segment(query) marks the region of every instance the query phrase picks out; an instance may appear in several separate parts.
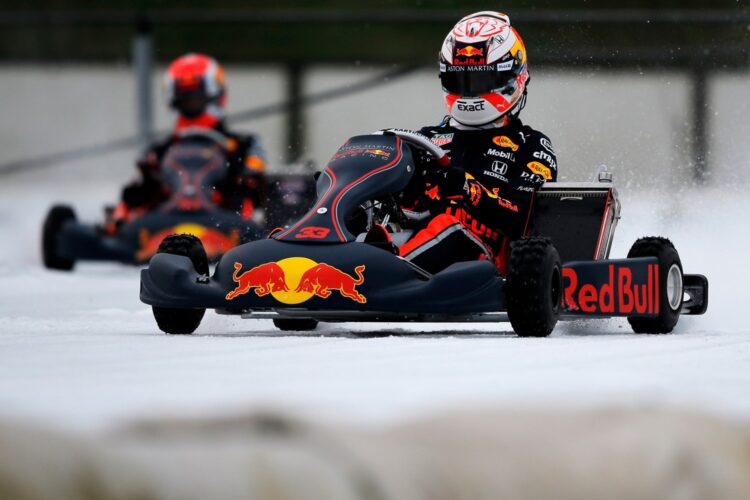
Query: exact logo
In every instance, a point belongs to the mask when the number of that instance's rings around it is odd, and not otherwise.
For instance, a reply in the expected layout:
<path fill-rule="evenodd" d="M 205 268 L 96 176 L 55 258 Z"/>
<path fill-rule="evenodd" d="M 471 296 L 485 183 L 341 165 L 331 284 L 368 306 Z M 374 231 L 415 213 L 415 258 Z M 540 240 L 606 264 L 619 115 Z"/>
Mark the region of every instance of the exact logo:
<path fill-rule="evenodd" d="M 463 101 L 458 101 L 457 105 L 459 111 L 467 111 L 471 112 L 476 111 L 484 111 L 485 107 L 484 100 L 480 100 L 476 101 L 472 101 L 467 103 L 461 102 Z"/>
<path fill-rule="evenodd" d="M 276 262 L 264 263 L 240 274 L 242 264 L 235 261 L 233 279 L 237 286 L 225 296 L 226 300 L 232 300 L 253 290 L 259 298 L 270 294 L 279 302 L 292 305 L 302 303 L 315 296 L 326 299 L 336 290 L 341 296 L 359 303 L 366 303 L 366 297 L 357 291 L 356 287 L 364 282 L 364 265 L 356 266 L 354 270 L 356 278 L 326 263 L 319 263 L 304 257 L 289 257 Z"/>
<path fill-rule="evenodd" d="M 546 166 L 541 163 L 536 161 L 532 161 L 527 164 L 527 166 L 533 173 L 538 175 L 542 177 L 543 179 L 547 180 L 551 180 L 552 178 L 551 170 Z"/>
<path fill-rule="evenodd" d="M 501 147 L 505 148 L 509 148 L 515 152 L 518 150 L 518 145 L 513 142 L 509 137 L 502 135 L 504 136 L 496 136 L 492 138 L 493 143 Z"/>

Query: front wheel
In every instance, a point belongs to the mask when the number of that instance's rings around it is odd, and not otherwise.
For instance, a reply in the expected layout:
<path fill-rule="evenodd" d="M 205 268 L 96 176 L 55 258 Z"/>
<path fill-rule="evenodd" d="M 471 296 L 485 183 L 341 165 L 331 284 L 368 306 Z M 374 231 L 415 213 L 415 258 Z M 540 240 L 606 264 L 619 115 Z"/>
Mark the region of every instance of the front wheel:
<path fill-rule="evenodd" d="M 550 239 L 540 237 L 529 237 L 511 243 L 508 274 L 505 289 L 508 317 L 515 332 L 522 337 L 546 337 L 552 332 L 560 315 L 562 296 L 562 267 L 559 255 Z"/>
<path fill-rule="evenodd" d="M 191 334 L 197 329 L 205 313 L 205 309 L 192 309 L 168 308 L 153 306 L 152 310 L 157 324 L 162 331 L 169 334 Z M 174 255 L 186 256 L 190 259 L 195 269 L 199 274 L 208 275 L 209 271 L 207 254 L 200 240 L 191 234 L 170 235 L 163 240 L 156 253 L 166 253 Z"/>
<path fill-rule="evenodd" d="M 633 245 L 628 253 L 627 258 L 646 257 L 654 257 L 658 258 L 659 272 L 659 315 L 653 318 L 629 317 L 628 321 L 635 333 L 658 334 L 671 332 L 679 319 L 683 296 L 683 275 L 681 261 L 678 253 L 671 241 L 665 238 L 657 237 L 645 237 L 637 240 Z"/>
<path fill-rule="evenodd" d="M 50 269 L 70 271 L 74 268 L 75 260 L 66 257 L 60 256 L 58 252 L 58 243 L 63 227 L 67 224 L 76 221 L 75 213 L 71 207 L 62 205 L 56 205 L 50 209 L 46 217 L 43 225 L 42 244 L 43 261 L 45 266 Z"/>

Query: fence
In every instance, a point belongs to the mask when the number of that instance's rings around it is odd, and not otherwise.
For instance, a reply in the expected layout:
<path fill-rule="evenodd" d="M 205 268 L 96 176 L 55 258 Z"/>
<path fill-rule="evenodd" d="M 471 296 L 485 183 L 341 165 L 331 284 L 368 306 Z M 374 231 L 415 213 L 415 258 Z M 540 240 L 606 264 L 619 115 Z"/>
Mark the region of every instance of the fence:
<path fill-rule="evenodd" d="M 137 134 L 114 139 L 108 142 L 0 164 L 0 173 L 37 168 L 129 148 L 146 142 L 154 136 L 151 76 L 154 64 L 154 52 L 158 49 L 153 33 L 168 25 L 229 26 L 255 27 L 270 24 L 289 27 L 313 24 L 328 26 L 379 24 L 409 26 L 428 23 L 439 23 L 447 27 L 466 12 L 451 10 L 345 11 L 223 11 L 156 10 L 147 12 L 0 12 L 0 26 L 32 29 L 42 27 L 116 26 L 133 28 L 132 61 L 136 84 Z M 717 72 L 746 70 L 748 65 L 746 36 L 741 36 L 730 43 L 713 42 L 696 51 L 670 43 L 670 37 L 661 40 L 662 45 L 649 48 L 635 45 L 603 46 L 558 43 L 532 54 L 534 68 L 550 70 L 592 68 L 635 70 L 645 72 L 668 69 L 679 73 L 690 82 L 686 105 L 689 109 L 691 160 L 692 174 L 697 181 L 703 181 L 709 173 L 710 138 L 713 134 L 710 114 L 711 76 Z M 420 59 L 411 64 L 403 64 L 353 85 L 333 86 L 325 90 L 309 94 L 303 93 L 310 68 L 324 61 L 310 57 L 283 61 L 286 82 L 285 99 L 232 114 L 232 122 L 250 121 L 271 115 L 284 114 L 285 120 L 286 161 L 292 162 L 300 159 L 307 146 L 308 135 L 306 111 L 319 103 L 339 99 L 408 77 L 432 64 Z M 735 32 L 750 21 L 750 12 L 742 10 L 658 10 L 523 10 L 511 12 L 513 22 L 531 30 L 552 24 L 578 26 L 585 30 L 599 25 L 606 30 L 637 32 L 647 26 L 659 25 L 667 33 L 671 28 L 697 24 L 712 27 L 719 33 Z"/>

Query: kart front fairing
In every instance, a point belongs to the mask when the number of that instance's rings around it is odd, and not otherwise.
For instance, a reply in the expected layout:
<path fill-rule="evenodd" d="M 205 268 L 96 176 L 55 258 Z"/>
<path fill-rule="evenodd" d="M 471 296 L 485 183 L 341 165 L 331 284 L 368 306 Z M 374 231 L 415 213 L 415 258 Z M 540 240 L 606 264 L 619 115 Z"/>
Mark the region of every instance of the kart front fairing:
<path fill-rule="evenodd" d="M 104 234 L 96 225 L 71 222 L 62 231 L 59 238 L 57 251 L 59 255 L 77 260 L 110 260 L 128 263 L 146 262 L 156 252 L 159 242 L 167 235 L 177 233 L 188 233 L 198 235 L 204 239 L 211 254 L 219 251 L 222 253 L 243 242 L 258 239 L 261 234 L 260 228 L 253 223 L 249 223 L 234 213 L 221 210 L 196 212 L 164 211 L 159 210 L 140 217 L 124 225 L 113 235 Z"/>
<path fill-rule="evenodd" d="M 60 230 L 56 252 L 59 256 L 73 260 L 112 260 L 128 263 L 143 263 L 155 254 L 161 241 L 168 235 L 176 233 L 188 233 L 200 237 L 211 259 L 216 260 L 221 254 L 242 243 L 261 237 L 261 228 L 236 213 L 217 206 L 213 199 L 215 188 L 225 177 L 227 157 L 224 150 L 217 141 L 221 139 L 207 135 L 210 131 L 204 131 L 183 137 L 168 149 L 162 161 L 163 165 L 160 174 L 171 195 L 161 205 L 151 211 L 124 224 L 113 234 L 104 233 L 96 225 L 78 223 L 72 220 Z"/>
<path fill-rule="evenodd" d="M 318 179 L 318 200 L 310 211 L 296 224 L 268 239 L 242 245 L 224 255 L 211 278 L 198 276 L 187 258 L 164 254 L 154 256 L 148 269 L 142 272 L 141 300 L 149 304 L 163 307 L 212 308 L 229 311 L 291 309 L 313 311 L 374 311 L 386 313 L 460 315 L 504 310 L 502 291 L 504 282 L 491 262 L 481 261 L 456 263 L 436 275 L 430 275 L 402 258 L 369 243 L 359 242 L 345 222 L 363 202 L 403 191 L 414 173 L 414 164 L 409 147 L 400 137 L 388 135 L 355 136 L 339 149 Z"/>

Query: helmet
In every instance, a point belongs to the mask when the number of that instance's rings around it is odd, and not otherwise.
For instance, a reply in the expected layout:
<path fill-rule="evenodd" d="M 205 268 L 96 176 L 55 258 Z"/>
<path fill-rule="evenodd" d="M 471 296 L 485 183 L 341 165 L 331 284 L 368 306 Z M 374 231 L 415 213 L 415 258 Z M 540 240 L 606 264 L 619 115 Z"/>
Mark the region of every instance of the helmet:
<path fill-rule="evenodd" d="M 211 119 L 217 123 L 223 118 L 226 99 L 224 70 L 215 59 L 205 55 L 191 53 L 180 57 L 172 62 L 167 70 L 165 77 L 165 84 L 169 105 L 181 114 L 181 118 L 192 119 L 203 118 L 205 122 Z"/>
<path fill-rule="evenodd" d="M 526 88 L 529 78 L 525 46 L 519 35 L 511 25 L 508 16 L 499 12 L 483 11 L 466 16 L 458 22 L 444 40 L 440 53 L 440 77 L 449 114 L 460 124 L 472 126 L 486 125 L 505 117 L 517 115 L 524 106 L 526 98 Z"/>

